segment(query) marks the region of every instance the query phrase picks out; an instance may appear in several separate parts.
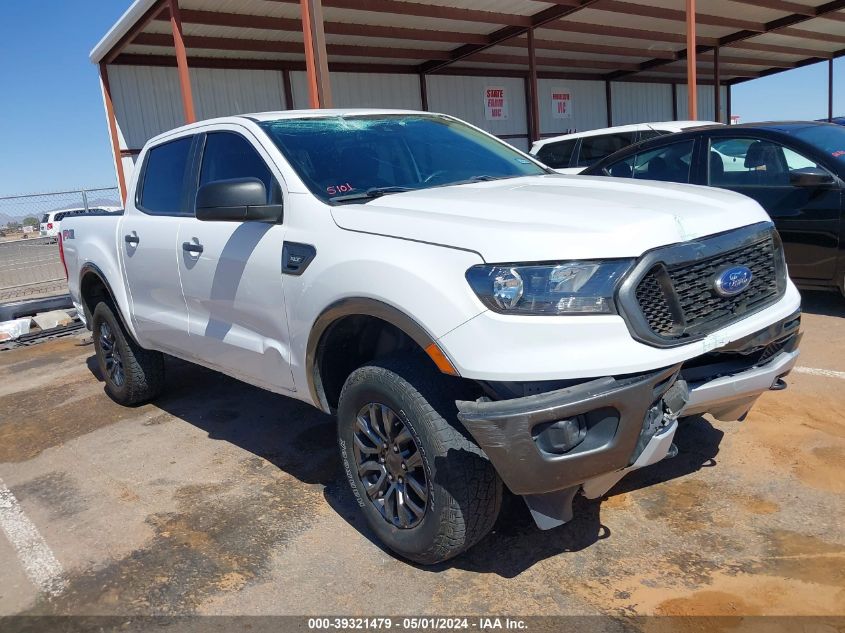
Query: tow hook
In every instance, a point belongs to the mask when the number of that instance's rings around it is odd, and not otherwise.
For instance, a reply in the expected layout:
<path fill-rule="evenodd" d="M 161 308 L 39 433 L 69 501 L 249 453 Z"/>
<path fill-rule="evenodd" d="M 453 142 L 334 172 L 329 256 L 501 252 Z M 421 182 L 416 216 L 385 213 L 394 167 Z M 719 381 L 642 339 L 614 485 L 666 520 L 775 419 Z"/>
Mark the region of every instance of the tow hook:
<path fill-rule="evenodd" d="M 785 390 L 788 386 L 784 379 L 780 377 L 775 380 L 775 381 L 769 389 L 773 391 L 778 391 Z"/>

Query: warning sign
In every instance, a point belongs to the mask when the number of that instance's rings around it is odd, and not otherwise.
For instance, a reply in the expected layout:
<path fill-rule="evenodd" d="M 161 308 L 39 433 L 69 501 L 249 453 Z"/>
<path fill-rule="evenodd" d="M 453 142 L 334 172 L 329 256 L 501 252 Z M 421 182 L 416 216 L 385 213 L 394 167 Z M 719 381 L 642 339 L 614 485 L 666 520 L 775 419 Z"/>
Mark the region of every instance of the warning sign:
<path fill-rule="evenodd" d="M 486 87 L 484 92 L 485 112 L 485 117 L 487 121 L 504 120 L 508 119 L 508 105 L 505 88 L 503 87 Z"/>
<path fill-rule="evenodd" d="M 553 88 L 551 97 L 552 99 L 552 117 L 558 119 L 568 119 L 572 118 L 572 114 L 573 102 L 571 90 L 564 88 Z"/>

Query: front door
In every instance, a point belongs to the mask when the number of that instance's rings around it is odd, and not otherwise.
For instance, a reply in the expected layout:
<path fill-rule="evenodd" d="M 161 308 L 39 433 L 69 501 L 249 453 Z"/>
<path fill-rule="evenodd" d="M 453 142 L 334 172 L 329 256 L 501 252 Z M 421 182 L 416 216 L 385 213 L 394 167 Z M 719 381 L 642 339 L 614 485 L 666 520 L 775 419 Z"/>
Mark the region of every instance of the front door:
<path fill-rule="evenodd" d="M 180 355 L 186 351 L 188 338 L 188 313 L 179 280 L 176 253 L 179 226 L 188 211 L 185 193 L 185 187 L 194 136 L 187 136 L 152 147 L 143 159 L 142 172 L 138 181 L 138 194 L 136 200 L 127 200 L 125 215 L 121 219 L 118 232 L 118 248 L 121 254 L 131 306 L 131 314 L 140 345 Z"/>
<path fill-rule="evenodd" d="M 795 279 L 826 281 L 832 279 L 836 271 L 839 242 L 839 227 L 843 193 L 837 185 L 808 187 L 792 184 L 792 175 L 803 168 L 824 168 L 812 160 L 784 145 L 767 139 L 733 137 L 727 138 L 712 137 L 710 144 L 708 175 L 708 185 L 730 189 L 751 197 L 762 205 L 774 222 L 783 241 L 790 276 Z"/>
<path fill-rule="evenodd" d="M 193 215 L 181 222 L 178 239 L 178 266 L 188 310 L 191 356 L 209 366 L 218 368 L 240 379 L 275 390 L 293 390 L 293 381 L 290 360 L 290 350 L 281 267 L 285 228 L 281 223 L 209 221 L 199 221 Z M 240 132 L 233 126 L 232 131 L 215 131 L 205 135 L 199 167 L 199 186 L 215 181 L 248 177 L 258 178 L 266 185 L 269 205 L 282 203 L 282 195 L 278 180 L 269 167 L 269 158 L 246 130 Z"/>

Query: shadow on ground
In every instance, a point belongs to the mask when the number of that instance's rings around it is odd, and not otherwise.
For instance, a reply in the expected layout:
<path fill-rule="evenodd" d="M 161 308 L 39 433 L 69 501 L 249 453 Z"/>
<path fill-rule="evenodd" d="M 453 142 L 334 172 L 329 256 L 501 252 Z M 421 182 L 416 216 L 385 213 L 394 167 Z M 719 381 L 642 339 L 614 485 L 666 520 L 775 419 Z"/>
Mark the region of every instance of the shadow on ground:
<path fill-rule="evenodd" d="M 845 317 L 845 299 L 839 292 L 829 292 L 821 291 L 801 290 L 802 302 L 802 312 L 824 316 Z"/>
<path fill-rule="evenodd" d="M 353 528 L 389 555 L 367 524 L 354 499 L 341 469 L 336 440 L 334 419 L 303 403 L 250 386 L 213 371 L 175 359 L 167 359 L 167 391 L 154 402 L 158 408 L 205 431 L 209 438 L 228 442 L 265 460 L 303 483 L 321 485 L 326 502 Z M 521 498 L 506 493 L 500 516 L 492 532 L 468 552 L 441 565 L 419 568 L 435 572 L 452 567 L 511 578 L 539 562 L 562 553 L 584 550 L 600 540 L 614 537 L 601 521 L 601 500 L 589 500 L 580 496 L 575 499 L 575 518 L 569 523 L 549 531 L 542 531 L 537 528 Z M 676 457 L 628 475 L 605 498 L 681 477 L 714 465 L 723 434 L 702 417 L 684 420 L 675 436 L 679 452 Z M 89 369 L 101 381 L 94 356 L 87 360 Z"/>

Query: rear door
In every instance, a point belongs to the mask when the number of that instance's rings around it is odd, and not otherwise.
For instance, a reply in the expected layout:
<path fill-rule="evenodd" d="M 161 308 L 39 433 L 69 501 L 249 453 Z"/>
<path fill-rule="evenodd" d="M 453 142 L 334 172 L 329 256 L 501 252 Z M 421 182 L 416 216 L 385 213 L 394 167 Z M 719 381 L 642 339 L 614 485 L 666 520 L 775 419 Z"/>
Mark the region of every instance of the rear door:
<path fill-rule="evenodd" d="M 293 380 L 290 362 L 290 347 L 283 289 L 282 258 L 285 230 L 284 223 L 209 221 L 198 221 L 193 214 L 181 223 L 178 240 L 177 260 L 189 316 L 189 343 L 191 356 L 238 378 L 275 390 L 293 390 Z M 268 193 L 267 204 L 282 204 L 281 177 L 272 166 L 269 156 L 247 129 L 232 125 L 203 134 L 194 176 L 197 188 L 214 181 L 250 177 L 261 179 Z"/>
<path fill-rule="evenodd" d="M 826 281 L 832 279 L 836 271 L 839 243 L 839 229 L 842 193 L 838 185 L 809 187 L 794 185 L 790 177 L 799 170 L 809 168 L 825 168 L 803 154 L 775 140 L 742 136 L 715 136 L 710 138 L 707 169 L 708 184 L 742 193 L 758 201 L 772 218 L 783 240 L 790 275 L 797 279 Z"/>
<path fill-rule="evenodd" d="M 132 317 L 141 345 L 181 355 L 186 354 L 188 337 L 188 314 L 179 280 L 177 261 L 177 243 L 179 224 L 189 212 L 186 187 L 194 136 L 184 136 L 153 147 L 144 156 L 134 199 L 127 199 L 126 210 L 118 229 L 118 248 L 121 253 L 126 285 L 130 296 Z"/>

